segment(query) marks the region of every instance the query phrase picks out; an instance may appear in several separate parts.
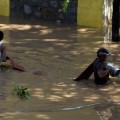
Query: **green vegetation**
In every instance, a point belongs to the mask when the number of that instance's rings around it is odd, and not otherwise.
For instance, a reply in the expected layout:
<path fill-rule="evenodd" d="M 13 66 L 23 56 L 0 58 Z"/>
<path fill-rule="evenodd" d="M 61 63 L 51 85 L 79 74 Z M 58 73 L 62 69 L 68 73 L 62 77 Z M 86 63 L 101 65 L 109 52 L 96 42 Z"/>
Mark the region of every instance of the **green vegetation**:
<path fill-rule="evenodd" d="M 27 100 L 30 99 L 30 95 L 31 96 L 29 92 L 28 93 L 28 88 L 26 88 L 22 86 L 14 86 L 12 93 L 14 95 L 16 95 L 21 99 Z"/>
<path fill-rule="evenodd" d="M 70 1 L 71 0 L 64 0 L 62 6 L 63 8 L 62 9 L 65 14 L 67 12 L 67 8 Z"/>

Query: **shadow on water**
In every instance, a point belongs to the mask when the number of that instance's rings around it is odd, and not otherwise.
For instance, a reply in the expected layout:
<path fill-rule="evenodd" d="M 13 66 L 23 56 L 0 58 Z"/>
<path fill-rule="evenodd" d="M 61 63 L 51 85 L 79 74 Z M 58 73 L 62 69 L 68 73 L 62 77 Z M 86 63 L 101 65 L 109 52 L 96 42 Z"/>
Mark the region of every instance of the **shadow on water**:
<path fill-rule="evenodd" d="M 32 120 L 33 118 L 47 120 L 45 119 L 61 119 L 65 117 L 65 112 L 57 113 L 36 113 L 41 111 L 46 111 L 59 110 L 65 108 L 73 108 L 76 106 L 82 106 L 91 104 L 102 103 L 100 104 L 111 102 L 118 103 L 120 102 L 119 97 L 119 83 L 117 78 L 113 79 L 111 84 L 104 86 L 96 86 L 93 82 L 93 77 L 92 75 L 89 81 L 85 80 L 78 83 L 73 81 L 73 78 L 77 76 L 93 61 L 96 56 L 96 52 L 99 47 L 105 47 L 112 51 L 111 61 L 119 65 L 119 44 L 111 43 L 104 43 L 104 35 L 102 29 L 82 27 L 71 26 L 65 25 L 59 25 L 52 23 L 48 23 L 43 21 L 39 22 L 27 20 L 7 20 L 7 18 L 1 17 L 0 22 L 0 27 L 5 33 L 5 40 L 7 47 L 9 55 L 15 59 L 19 63 L 24 66 L 30 72 L 24 72 L 12 71 L 11 75 L 12 77 L 12 82 L 9 81 L 10 78 L 1 73 L 5 79 L 4 88 L 2 91 L 6 90 L 4 94 L 10 94 L 3 100 L 5 101 L 0 101 L 1 107 L 1 117 L 5 118 L 5 115 L 9 117 L 5 119 L 15 119 L 22 114 L 24 119 L 28 118 Z M 32 96 L 29 101 L 24 101 L 19 100 L 16 96 L 12 96 L 10 93 L 14 84 L 20 85 L 28 87 L 30 92 Z M 86 115 L 88 117 L 84 120 L 90 119 L 97 120 L 97 114 L 91 107 L 77 111 L 73 111 L 66 113 L 69 114 L 69 120 L 72 120 L 72 115 L 77 115 L 76 120 L 79 119 L 79 115 L 83 116 L 83 120 Z M 45 72 L 48 76 L 37 76 L 30 73 L 35 70 L 40 70 Z M 29 111 L 34 111 L 31 113 L 31 118 L 23 113 L 19 112 L 24 110 Z M 53 117 L 53 114 L 59 114 L 59 118 L 57 118 L 57 115 Z M 7 83 L 11 84 L 11 86 L 6 86 Z M 18 112 L 12 112 L 14 111 L 20 111 Z M 93 118 L 89 115 L 93 115 Z"/>

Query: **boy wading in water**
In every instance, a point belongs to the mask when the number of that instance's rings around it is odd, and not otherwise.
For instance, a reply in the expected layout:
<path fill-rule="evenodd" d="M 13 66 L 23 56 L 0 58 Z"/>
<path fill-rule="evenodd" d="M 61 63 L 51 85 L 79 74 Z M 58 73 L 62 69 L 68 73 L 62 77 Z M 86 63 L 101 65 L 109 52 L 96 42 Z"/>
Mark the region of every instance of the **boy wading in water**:
<path fill-rule="evenodd" d="M 97 85 L 101 85 L 105 84 L 110 80 L 109 76 L 111 75 L 113 77 L 120 77 L 120 69 L 118 67 L 114 66 L 111 64 L 107 62 L 108 55 L 109 57 L 111 54 L 108 50 L 104 48 L 99 48 L 101 49 L 98 49 L 97 53 L 97 57 L 94 61 L 94 62 L 89 65 L 88 68 L 85 69 L 78 77 L 73 80 L 75 81 L 79 81 L 85 79 L 89 79 L 89 78 L 92 74 L 93 72 L 94 74 L 94 81 Z"/>
<path fill-rule="evenodd" d="M 108 50 L 104 48 L 100 48 L 97 52 L 97 57 L 98 57 L 93 64 L 94 79 L 96 80 L 94 80 L 96 84 L 101 85 L 105 84 L 110 80 L 109 75 L 111 75 L 113 77 L 118 76 L 120 72 L 120 70 L 115 68 L 116 67 L 111 65 L 113 64 L 108 63 L 107 60 L 108 56 L 112 55 L 111 54 Z"/>
<path fill-rule="evenodd" d="M 6 62 L 6 48 L 4 43 L 3 42 L 4 34 L 1 30 L 0 33 L 0 71 L 1 69 L 1 64 L 2 62 Z"/>

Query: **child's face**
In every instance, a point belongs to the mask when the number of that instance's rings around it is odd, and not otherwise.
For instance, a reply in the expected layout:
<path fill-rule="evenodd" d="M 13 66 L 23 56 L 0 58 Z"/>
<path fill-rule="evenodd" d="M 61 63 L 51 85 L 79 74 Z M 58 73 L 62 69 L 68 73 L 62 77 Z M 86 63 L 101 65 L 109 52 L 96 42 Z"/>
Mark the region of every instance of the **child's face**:
<path fill-rule="evenodd" d="M 108 56 L 106 55 L 102 55 L 101 58 L 103 61 L 106 61 Z"/>

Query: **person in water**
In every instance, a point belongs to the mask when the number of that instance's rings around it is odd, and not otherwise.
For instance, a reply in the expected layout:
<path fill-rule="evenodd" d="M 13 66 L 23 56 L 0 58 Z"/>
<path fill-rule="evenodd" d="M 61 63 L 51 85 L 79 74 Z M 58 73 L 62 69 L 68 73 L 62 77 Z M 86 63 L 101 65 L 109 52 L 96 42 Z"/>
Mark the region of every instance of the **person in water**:
<path fill-rule="evenodd" d="M 115 68 L 116 67 L 111 64 L 107 62 L 108 55 L 109 57 L 111 54 L 108 50 L 104 48 L 99 48 L 101 49 L 98 49 L 97 53 L 97 57 L 93 64 L 94 79 L 94 81 L 97 85 L 101 85 L 105 84 L 110 80 L 109 76 L 111 75 L 113 77 L 118 76 L 120 72 L 120 70 Z"/>
<path fill-rule="evenodd" d="M 4 35 L 3 31 L 0 30 L 0 65 L 1 67 L 1 62 L 6 62 L 6 49 L 5 45 L 3 41 Z"/>
<path fill-rule="evenodd" d="M 111 54 L 108 50 L 104 48 L 99 48 L 101 49 L 98 49 L 97 53 L 97 57 L 83 72 L 76 78 L 72 80 L 76 81 L 80 81 L 84 79 L 89 79 L 89 78 L 92 74 L 93 72 L 94 74 L 94 81 L 97 85 L 101 85 L 105 84 L 110 80 L 109 76 L 111 75 L 113 77 L 119 77 L 120 79 L 120 71 L 119 67 L 115 66 L 110 63 L 107 62 L 108 55 L 109 57 Z"/>

